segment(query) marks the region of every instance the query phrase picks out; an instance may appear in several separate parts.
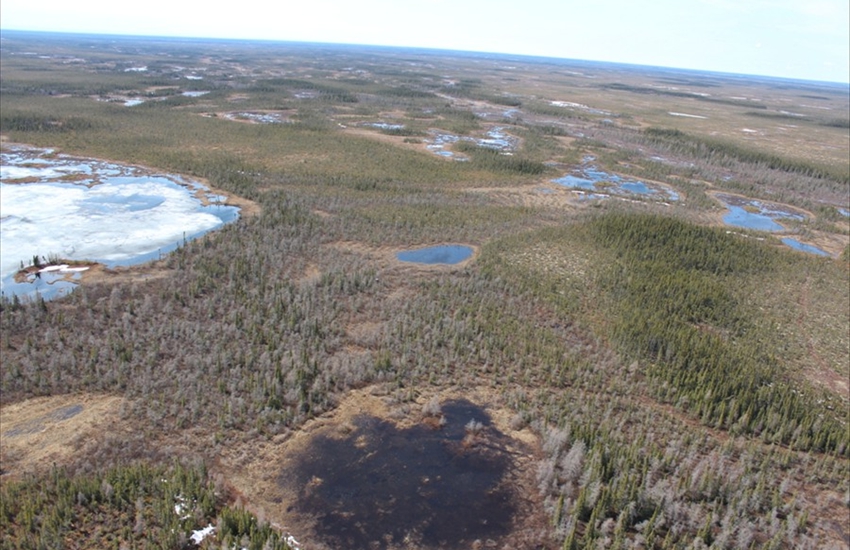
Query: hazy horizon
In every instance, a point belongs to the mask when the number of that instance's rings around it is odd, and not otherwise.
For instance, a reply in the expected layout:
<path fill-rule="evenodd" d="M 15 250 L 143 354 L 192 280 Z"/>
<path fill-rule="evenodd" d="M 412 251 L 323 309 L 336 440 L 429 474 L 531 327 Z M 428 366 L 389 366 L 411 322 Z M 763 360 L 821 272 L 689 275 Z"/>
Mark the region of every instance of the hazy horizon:
<path fill-rule="evenodd" d="M 742 73 L 671 66 L 665 66 L 594 59 L 585 59 L 492 51 L 461 50 L 432 47 L 359 43 L 350 43 L 271 39 L 237 38 L 226 38 L 210 36 L 187 36 L 165 35 L 54 31 L 48 31 L 25 29 L 0 29 L 0 33 L 21 33 L 70 36 L 133 39 L 189 41 L 215 41 L 220 42 L 282 44 L 305 46 L 317 46 L 385 49 L 392 50 L 408 50 L 435 54 L 444 53 L 448 55 L 472 55 L 485 57 L 492 56 L 503 57 L 507 59 L 514 58 L 518 61 L 537 60 L 553 62 L 586 63 L 596 65 L 605 65 L 647 69 L 651 70 L 714 75 L 721 77 L 765 79 L 815 83 L 850 87 L 850 82 L 819 80 L 763 74 Z"/>
<path fill-rule="evenodd" d="M 425 49 L 565 59 L 846 84 L 850 82 L 850 4 L 844 0 L 813 0 L 804 4 L 790 0 L 759 0 L 743 4 L 725 0 L 660 0 L 647 7 L 622 0 L 602 0 L 587 5 L 555 0 L 526 0 L 520 9 L 515 2 L 472 0 L 451 3 L 446 0 L 417 0 L 402 4 L 384 0 L 369 0 L 353 5 L 335 0 L 315 0 L 308 5 L 286 3 L 268 6 L 255 0 L 243 0 L 239 6 L 216 10 L 203 9 L 198 5 L 151 0 L 143 9 L 95 0 L 68 3 L 46 0 L 35 5 L 21 0 L 5 0 L 0 7 L 0 29 L 6 31 L 43 32 L 193 39 L 251 40 Z"/>

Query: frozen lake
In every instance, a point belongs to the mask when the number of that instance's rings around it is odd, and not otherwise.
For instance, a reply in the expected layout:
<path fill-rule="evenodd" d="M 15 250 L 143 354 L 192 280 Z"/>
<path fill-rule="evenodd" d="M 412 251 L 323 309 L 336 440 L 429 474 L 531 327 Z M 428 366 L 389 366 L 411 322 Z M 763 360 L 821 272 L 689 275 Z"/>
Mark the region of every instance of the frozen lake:
<path fill-rule="evenodd" d="M 38 288 L 47 284 L 40 276 L 30 283 L 14 283 L 13 276 L 23 265 L 31 265 L 34 257 L 94 261 L 110 267 L 135 264 L 156 259 L 185 242 L 238 218 L 238 208 L 220 204 L 221 196 L 212 195 L 201 185 L 174 175 L 154 174 L 140 168 L 96 160 L 57 155 L 51 151 L 19 148 L 0 152 L 0 290 L 6 295 L 50 294 L 51 288 Z"/>

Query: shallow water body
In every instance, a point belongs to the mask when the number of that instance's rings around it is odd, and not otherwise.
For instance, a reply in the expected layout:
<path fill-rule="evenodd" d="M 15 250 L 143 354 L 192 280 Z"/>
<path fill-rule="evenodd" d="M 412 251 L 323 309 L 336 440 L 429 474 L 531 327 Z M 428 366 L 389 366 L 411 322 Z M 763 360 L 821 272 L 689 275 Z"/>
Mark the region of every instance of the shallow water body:
<path fill-rule="evenodd" d="M 609 173 L 592 166 L 584 166 L 552 181 L 557 184 L 570 188 L 593 192 L 607 192 L 617 195 L 634 195 L 674 201 L 678 200 L 678 195 L 675 191 L 665 188 L 652 186 L 643 181 L 626 179 L 618 175 Z"/>
<path fill-rule="evenodd" d="M 459 245 L 441 245 L 427 248 L 398 252 L 396 255 L 397 259 L 404 262 L 420 263 L 425 264 L 447 264 L 452 265 L 462 262 L 471 257 L 473 253 L 473 249 L 467 246 Z"/>
<path fill-rule="evenodd" d="M 820 256 L 830 256 L 829 253 L 817 247 L 799 241 L 789 237 L 781 239 L 784 244 L 796 250 Z"/>
<path fill-rule="evenodd" d="M 438 155 L 460 161 L 469 160 L 467 156 L 446 149 L 446 147 L 459 142 L 465 142 L 472 143 L 479 147 L 496 150 L 504 154 L 510 154 L 517 148 L 518 142 L 517 138 L 506 134 L 503 127 L 494 127 L 487 131 L 482 138 L 477 138 L 465 136 L 460 136 L 442 132 L 436 132 L 432 133 L 432 137 L 426 141 L 426 145 L 427 149 Z"/>
<path fill-rule="evenodd" d="M 800 221 L 806 219 L 803 214 L 783 205 L 766 203 L 759 201 L 737 196 L 720 194 L 716 197 L 729 211 L 723 218 L 724 223 L 732 226 L 763 231 L 774 232 L 785 231 L 785 227 L 776 221 L 784 219 Z"/>
<path fill-rule="evenodd" d="M 749 229 L 772 232 L 783 231 L 785 228 L 774 220 L 772 217 L 764 214 L 750 212 L 739 206 L 727 206 L 729 212 L 723 216 L 723 220 L 727 225 Z"/>

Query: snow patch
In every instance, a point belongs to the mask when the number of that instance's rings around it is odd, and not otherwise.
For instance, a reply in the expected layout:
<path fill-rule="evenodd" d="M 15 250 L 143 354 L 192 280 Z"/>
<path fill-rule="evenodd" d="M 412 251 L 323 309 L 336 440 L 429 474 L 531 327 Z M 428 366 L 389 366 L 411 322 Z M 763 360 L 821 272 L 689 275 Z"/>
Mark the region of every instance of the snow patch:
<path fill-rule="evenodd" d="M 668 114 L 672 116 L 683 117 L 699 119 L 707 119 L 708 117 L 697 115 L 685 113 L 675 112 L 668 112 Z"/>
<path fill-rule="evenodd" d="M 190 538 L 196 545 L 200 545 L 201 542 L 208 536 L 215 532 L 215 528 L 212 524 L 208 524 L 208 526 L 199 530 L 192 531 Z"/>

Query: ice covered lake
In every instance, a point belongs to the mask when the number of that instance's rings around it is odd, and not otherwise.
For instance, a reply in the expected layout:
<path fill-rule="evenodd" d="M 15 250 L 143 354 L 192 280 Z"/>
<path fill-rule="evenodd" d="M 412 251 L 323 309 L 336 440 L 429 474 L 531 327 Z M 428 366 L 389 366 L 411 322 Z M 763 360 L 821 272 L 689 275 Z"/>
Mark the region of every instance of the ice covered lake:
<path fill-rule="evenodd" d="M 97 160 L 58 155 L 47 149 L 11 148 L 0 151 L 0 290 L 5 295 L 53 297 L 69 287 L 56 279 L 60 274 L 66 283 L 81 272 L 56 270 L 28 278 L 27 282 L 14 282 L 14 275 L 20 269 L 33 263 L 33 258 L 87 261 L 101 263 L 108 267 L 131 265 L 158 259 L 187 241 L 237 219 L 238 208 L 223 204 L 224 197 L 212 194 L 203 185 L 178 176 L 151 172 L 142 168 Z"/>

